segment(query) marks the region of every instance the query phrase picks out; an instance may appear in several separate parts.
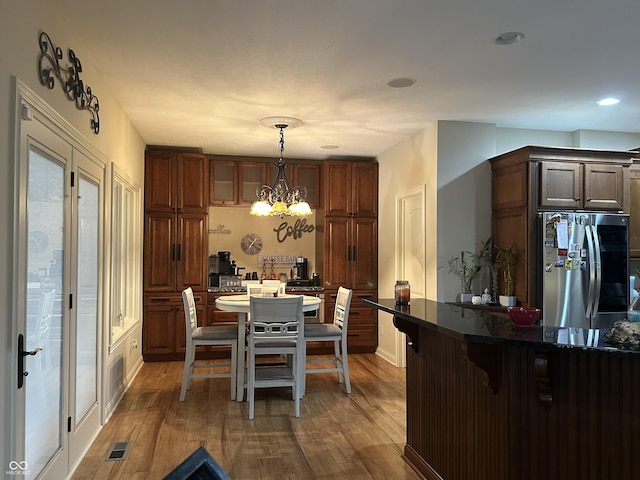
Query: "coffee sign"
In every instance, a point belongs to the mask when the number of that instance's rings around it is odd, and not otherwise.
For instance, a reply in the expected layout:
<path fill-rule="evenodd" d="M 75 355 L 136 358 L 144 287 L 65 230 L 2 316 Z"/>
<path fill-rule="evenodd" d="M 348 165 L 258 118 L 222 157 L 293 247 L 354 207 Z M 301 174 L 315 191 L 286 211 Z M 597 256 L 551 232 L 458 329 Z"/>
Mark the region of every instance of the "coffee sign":
<path fill-rule="evenodd" d="M 311 224 L 307 225 L 306 219 L 297 219 L 292 227 L 289 224 L 289 222 L 285 221 L 280 224 L 277 228 L 274 228 L 274 232 L 276 232 L 276 238 L 279 243 L 283 243 L 287 238 L 292 237 L 295 241 L 301 238 L 303 233 L 310 233 L 315 230 L 315 226 Z"/>

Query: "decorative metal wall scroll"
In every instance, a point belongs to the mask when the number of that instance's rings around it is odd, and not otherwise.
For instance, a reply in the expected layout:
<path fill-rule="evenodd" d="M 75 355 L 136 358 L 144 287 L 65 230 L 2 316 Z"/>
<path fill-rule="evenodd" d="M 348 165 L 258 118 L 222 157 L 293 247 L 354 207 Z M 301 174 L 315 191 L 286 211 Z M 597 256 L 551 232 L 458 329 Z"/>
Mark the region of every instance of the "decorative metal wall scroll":
<path fill-rule="evenodd" d="M 59 61 L 63 59 L 63 53 L 61 48 L 54 45 L 47 33 L 41 32 L 39 36 L 39 44 L 41 52 L 39 59 L 39 77 L 41 84 L 53 90 L 55 81 L 52 74 L 57 78 L 67 98 L 75 103 L 76 107 L 81 110 L 88 110 L 91 115 L 90 125 L 94 133 L 98 135 L 100 127 L 98 98 L 92 92 L 91 87 L 87 86 L 85 90 L 84 84 L 79 75 L 82 70 L 81 62 L 72 49 L 68 49 L 68 57 L 70 65 L 62 68 Z"/>

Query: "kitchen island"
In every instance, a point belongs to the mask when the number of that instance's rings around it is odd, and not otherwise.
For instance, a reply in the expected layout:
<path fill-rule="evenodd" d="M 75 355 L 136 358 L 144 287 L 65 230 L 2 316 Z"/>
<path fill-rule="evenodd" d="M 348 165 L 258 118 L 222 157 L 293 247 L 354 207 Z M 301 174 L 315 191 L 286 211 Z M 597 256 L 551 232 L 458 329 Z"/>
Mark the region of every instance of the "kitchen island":
<path fill-rule="evenodd" d="M 591 479 L 640 479 L 640 352 L 621 349 L 608 344 L 603 330 L 536 327 L 517 328 L 507 319 L 464 307 L 414 298 L 409 306 L 396 305 L 393 299 L 382 299 L 376 302 L 366 301 L 368 305 L 393 315 L 396 328 L 407 334 L 407 440 L 403 456 L 424 478 L 452 480 Z"/>

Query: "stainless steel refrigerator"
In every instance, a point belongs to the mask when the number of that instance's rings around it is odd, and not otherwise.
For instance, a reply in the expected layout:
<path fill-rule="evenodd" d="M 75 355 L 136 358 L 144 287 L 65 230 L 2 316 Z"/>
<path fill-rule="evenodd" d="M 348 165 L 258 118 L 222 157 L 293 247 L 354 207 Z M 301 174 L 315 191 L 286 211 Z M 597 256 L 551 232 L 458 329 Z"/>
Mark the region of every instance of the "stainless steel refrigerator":
<path fill-rule="evenodd" d="M 625 317 L 629 302 L 629 259 L 628 234 L 629 216 L 625 214 L 591 213 L 584 212 L 539 212 L 542 247 L 542 323 L 547 326 L 609 329 L 614 321 Z"/>

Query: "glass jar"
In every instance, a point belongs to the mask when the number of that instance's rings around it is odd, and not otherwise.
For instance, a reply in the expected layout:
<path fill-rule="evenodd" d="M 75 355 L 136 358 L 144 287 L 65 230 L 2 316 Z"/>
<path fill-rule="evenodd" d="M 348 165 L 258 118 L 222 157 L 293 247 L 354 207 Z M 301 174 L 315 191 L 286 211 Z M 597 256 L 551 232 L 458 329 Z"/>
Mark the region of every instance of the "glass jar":
<path fill-rule="evenodd" d="M 405 305 L 410 305 L 410 283 L 406 280 L 397 280 L 395 284 L 395 300 L 396 304 Z"/>

